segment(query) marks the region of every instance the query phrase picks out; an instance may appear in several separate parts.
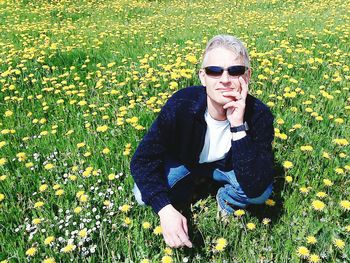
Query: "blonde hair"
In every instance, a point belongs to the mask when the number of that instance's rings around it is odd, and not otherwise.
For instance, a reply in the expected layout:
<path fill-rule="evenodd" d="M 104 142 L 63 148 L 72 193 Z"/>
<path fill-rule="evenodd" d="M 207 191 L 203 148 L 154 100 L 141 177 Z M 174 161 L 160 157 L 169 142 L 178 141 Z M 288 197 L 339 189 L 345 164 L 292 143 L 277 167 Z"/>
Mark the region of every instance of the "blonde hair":
<path fill-rule="evenodd" d="M 207 45 L 205 51 L 203 55 L 202 68 L 204 67 L 207 57 L 207 53 L 212 50 L 219 47 L 225 48 L 235 53 L 236 55 L 241 57 L 245 66 L 250 67 L 250 60 L 247 49 L 246 48 L 242 42 L 237 38 L 233 36 L 229 35 L 218 35 L 214 37 L 207 43 Z"/>

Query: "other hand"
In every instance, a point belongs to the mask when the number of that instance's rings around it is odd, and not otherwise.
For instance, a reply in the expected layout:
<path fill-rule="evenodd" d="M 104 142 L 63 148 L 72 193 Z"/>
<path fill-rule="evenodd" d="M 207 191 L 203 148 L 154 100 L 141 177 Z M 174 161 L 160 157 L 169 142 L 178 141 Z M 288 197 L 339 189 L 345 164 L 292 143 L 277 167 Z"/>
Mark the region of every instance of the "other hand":
<path fill-rule="evenodd" d="M 170 204 L 161 209 L 158 213 L 160 220 L 163 236 L 166 243 L 169 247 L 176 248 L 186 246 L 192 249 L 192 243 L 190 242 L 188 234 L 187 219 Z"/>

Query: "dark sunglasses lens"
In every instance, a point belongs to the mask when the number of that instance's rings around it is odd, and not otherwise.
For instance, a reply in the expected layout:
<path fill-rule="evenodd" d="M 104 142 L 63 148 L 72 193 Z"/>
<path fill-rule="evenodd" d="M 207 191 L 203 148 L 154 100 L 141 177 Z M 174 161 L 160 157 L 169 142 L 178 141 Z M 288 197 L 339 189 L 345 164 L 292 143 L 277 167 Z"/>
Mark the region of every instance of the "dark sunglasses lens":
<path fill-rule="evenodd" d="M 232 66 L 228 68 L 228 71 L 229 75 L 234 76 L 239 76 L 244 74 L 247 68 L 244 66 Z"/>
<path fill-rule="evenodd" d="M 214 76 L 216 77 L 221 76 L 224 70 L 223 68 L 215 66 L 208 66 L 210 67 L 206 67 L 205 70 L 206 74 L 210 76 Z"/>

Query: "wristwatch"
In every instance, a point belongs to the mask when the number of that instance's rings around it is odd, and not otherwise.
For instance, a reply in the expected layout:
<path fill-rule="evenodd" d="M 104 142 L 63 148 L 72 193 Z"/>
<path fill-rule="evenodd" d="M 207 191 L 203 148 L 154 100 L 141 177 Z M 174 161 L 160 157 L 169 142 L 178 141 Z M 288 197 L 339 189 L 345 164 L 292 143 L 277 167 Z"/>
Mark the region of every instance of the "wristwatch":
<path fill-rule="evenodd" d="M 249 130 L 249 126 L 248 126 L 247 122 L 244 122 L 242 125 L 238 126 L 230 127 L 230 131 L 233 133 L 239 132 L 242 131 L 247 131 Z"/>

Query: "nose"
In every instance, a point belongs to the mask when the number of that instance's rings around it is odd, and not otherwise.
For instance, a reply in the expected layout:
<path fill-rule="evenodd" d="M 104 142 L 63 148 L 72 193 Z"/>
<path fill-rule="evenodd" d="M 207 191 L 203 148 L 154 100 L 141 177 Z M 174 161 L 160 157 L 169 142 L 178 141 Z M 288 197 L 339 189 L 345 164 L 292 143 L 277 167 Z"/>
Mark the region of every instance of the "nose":
<path fill-rule="evenodd" d="M 220 79 L 222 81 L 220 82 L 226 83 L 230 81 L 230 75 L 229 75 L 227 70 L 224 70 L 224 71 Z"/>

